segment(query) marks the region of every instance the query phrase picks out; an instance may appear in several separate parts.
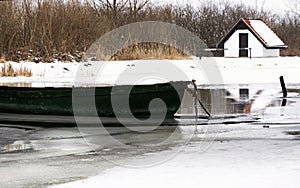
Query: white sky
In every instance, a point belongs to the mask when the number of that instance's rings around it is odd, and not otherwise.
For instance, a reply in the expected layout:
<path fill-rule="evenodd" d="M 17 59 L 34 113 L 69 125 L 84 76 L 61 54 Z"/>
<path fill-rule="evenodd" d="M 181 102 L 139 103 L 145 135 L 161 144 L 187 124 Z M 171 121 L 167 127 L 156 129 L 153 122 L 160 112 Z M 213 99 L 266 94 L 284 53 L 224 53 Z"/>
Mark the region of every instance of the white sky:
<path fill-rule="evenodd" d="M 262 9 L 270 11 L 281 14 L 282 15 L 287 11 L 289 10 L 292 3 L 290 2 L 296 1 L 298 0 L 158 0 L 158 2 L 162 2 L 163 1 L 169 3 L 181 4 L 182 3 L 189 3 L 193 5 L 197 5 L 199 2 L 203 2 L 210 1 L 220 3 L 228 1 L 230 2 L 237 3 L 249 6 L 251 6 L 254 8 L 255 8 L 257 4 L 258 11 Z"/>

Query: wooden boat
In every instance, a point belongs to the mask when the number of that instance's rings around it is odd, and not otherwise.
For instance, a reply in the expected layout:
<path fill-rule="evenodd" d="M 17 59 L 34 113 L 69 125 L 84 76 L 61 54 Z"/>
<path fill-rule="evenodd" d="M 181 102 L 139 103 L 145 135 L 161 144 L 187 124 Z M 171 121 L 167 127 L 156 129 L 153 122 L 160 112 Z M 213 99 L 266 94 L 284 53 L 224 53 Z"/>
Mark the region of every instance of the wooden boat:
<path fill-rule="evenodd" d="M 112 97 L 115 102 L 121 104 L 116 111 L 118 111 L 117 115 L 126 118 L 130 113 L 126 107 L 122 104 L 126 99 L 128 102 L 128 91 L 130 91 L 129 98 L 129 104 L 131 112 L 136 118 L 148 119 L 151 115 L 164 113 L 163 108 L 159 107 L 149 110 L 149 105 L 152 100 L 158 98 L 164 101 L 167 108 L 165 118 L 167 119 L 172 118 L 180 106 L 184 92 L 189 82 L 173 82 L 160 84 L 125 86 L 82 87 L 78 88 L 67 87 L 61 88 L 47 87 L 43 88 L 23 87 L 16 87 L 0 86 L 0 122 L 14 122 L 21 123 L 28 122 L 32 123 L 35 119 L 39 119 L 41 117 L 52 117 L 54 124 L 56 123 L 55 119 L 72 119 L 74 124 L 74 113 L 85 116 L 93 115 L 93 108 L 84 102 L 94 99 L 97 114 L 99 117 L 112 118 L 116 117 L 112 104 Z M 17 120 L 18 117 L 25 117 L 25 120 Z M 79 104 L 83 105 L 78 107 L 78 102 L 72 100 L 80 100 Z M 11 114 L 20 114 L 20 116 L 16 115 L 11 116 Z M 77 103 L 75 108 L 73 102 Z M 77 92 L 73 92 L 75 88 Z"/>

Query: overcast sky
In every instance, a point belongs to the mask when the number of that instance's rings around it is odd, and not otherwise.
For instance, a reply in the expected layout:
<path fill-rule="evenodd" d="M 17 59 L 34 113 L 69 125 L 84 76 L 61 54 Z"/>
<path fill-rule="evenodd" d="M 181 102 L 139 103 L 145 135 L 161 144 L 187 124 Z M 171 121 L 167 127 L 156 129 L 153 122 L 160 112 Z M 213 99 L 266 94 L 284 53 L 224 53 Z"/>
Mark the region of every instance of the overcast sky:
<path fill-rule="evenodd" d="M 196 5 L 200 2 L 210 1 L 220 3 L 228 1 L 230 2 L 251 6 L 254 8 L 257 7 L 259 11 L 260 10 L 262 9 L 278 13 L 282 15 L 291 7 L 290 2 L 296 0 L 159 0 L 159 2 L 165 1 L 165 2 L 169 3 L 171 2 L 177 4 L 185 3 L 189 3 L 192 5 Z"/>

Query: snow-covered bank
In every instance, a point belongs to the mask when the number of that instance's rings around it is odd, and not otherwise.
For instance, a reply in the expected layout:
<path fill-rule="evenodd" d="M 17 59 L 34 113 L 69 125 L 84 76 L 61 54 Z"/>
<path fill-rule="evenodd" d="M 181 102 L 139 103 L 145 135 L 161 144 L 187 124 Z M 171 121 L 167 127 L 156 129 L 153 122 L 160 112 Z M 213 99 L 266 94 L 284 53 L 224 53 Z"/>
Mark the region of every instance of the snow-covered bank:
<path fill-rule="evenodd" d="M 241 85 L 262 84 L 262 88 L 267 84 L 277 84 L 279 76 L 284 76 L 285 80 L 288 85 L 296 85 L 300 83 L 299 75 L 300 65 L 300 57 L 259 58 L 212 58 L 206 58 L 204 57 L 196 61 L 190 60 L 171 60 L 165 61 L 177 67 L 184 72 L 185 75 L 174 75 L 174 81 L 183 79 L 196 80 L 198 85 L 205 85 L 213 84 L 206 78 L 212 74 L 217 74 L 219 70 L 223 80 L 218 80 L 214 84 L 229 85 Z M 126 72 L 133 75 L 147 75 L 151 74 L 155 75 L 155 71 L 149 70 L 147 66 L 143 69 L 144 65 L 152 65 L 156 66 L 162 61 L 152 60 L 144 60 L 138 61 L 123 61 L 101 62 L 64 63 L 63 62 L 45 63 L 22 62 L 18 63 L 12 62 L 6 62 L 11 64 L 16 70 L 25 67 L 32 71 L 33 77 L 0 77 L 0 84 L 13 83 L 33 83 L 33 86 L 42 86 L 61 85 L 65 84 L 69 85 L 73 85 L 75 80 L 82 79 L 86 81 L 93 80 L 100 84 L 114 84 L 119 82 L 117 80 L 122 72 Z M 169 69 L 165 66 L 161 66 L 165 75 L 170 75 L 174 74 L 173 69 Z M 205 70 L 207 63 L 213 64 L 217 63 L 209 68 L 215 67 L 215 70 Z M 134 84 L 132 83 L 127 83 L 123 81 L 124 84 Z M 6 64 L 1 64 L 0 67 L 1 68 Z"/>
<path fill-rule="evenodd" d="M 102 62 L 90 61 L 92 62 L 70 63 L 59 62 L 49 63 L 43 63 L 23 62 L 19 63 L 11 62 L 7 62 L 6 64 L 11 64 L 13 68 L 17 70 L 23 67 L 25 67 L 32 71 L 33 77 L 0 77 L 0 84 L 19 83 L 30 83 L 32 87 L 37 87 L 52 86 L 56 87 L 63 86 L 72 86 L 83 81 L 84 84 L 110 85 L 119 84 L 141 84 L 139 83 L 135 83 L 139 78 L 144 76 L 148 83 L 161 82 L 163 81 L 158 78 L 162 76 L 156 73 L 155 67 L 159 73 L 159 68 L 166 68 L 169 65 L 175 67 L 179 66 L 179 70 L 184 70 L 183 74 L 177 76 L 173 76 L 174 80 L 187 80 L 185 73 L 192 78 L 201 77 L 196 70 L 195 65 L 193 61 L 165 61 L 168 65 L 164 65 L 161 61 L 122 61 Z M 174 68 L 169 70 L 167 69 L 163 70 L 164 75 L 173 75 Z M 120 80 L 122 74 L 126 76 L 126 79 Z M 154 69 L 149 69 L 149 66 L 154 66 Z M 0 68 L 5 66 L 5 64 L 1 64 Z M 153 78 L 157 75 L 158 79 Z M 152 76 L 152 79 L 148 76 Z M 169 79 L 168 81 L 173 81 Z"/>
<path fill-rule="evenodd" d="M 224 83 L 229 84 L 247 84 L 274 83 L 278 83 L 279 76 L 284 76 L 286 83 L 291 84 L 296 84 L 300 83 L 300 79 L 298 77 L 298 72 L 300 69 L 300 57 L 280 57 L 276 58 L 251 58 L 253 59 L 245 58 L 216 58 L 224 79 Z"/>

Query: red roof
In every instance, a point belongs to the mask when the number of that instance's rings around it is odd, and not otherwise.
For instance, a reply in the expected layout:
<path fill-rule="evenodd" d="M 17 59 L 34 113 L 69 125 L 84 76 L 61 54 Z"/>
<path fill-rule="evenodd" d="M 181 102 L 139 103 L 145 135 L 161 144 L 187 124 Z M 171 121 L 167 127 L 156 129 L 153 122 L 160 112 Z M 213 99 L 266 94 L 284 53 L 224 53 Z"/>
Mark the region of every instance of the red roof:
<path fill-rule="evenodd" d="M 249 19 L 243 18 L 244 21 L 248 26 L 263 43 L 265 43 L 266 46 L 284 46 L 286 45 L 278 35 L 268 26 L 264 20 L 260 19 L 251 20 Z"/>

